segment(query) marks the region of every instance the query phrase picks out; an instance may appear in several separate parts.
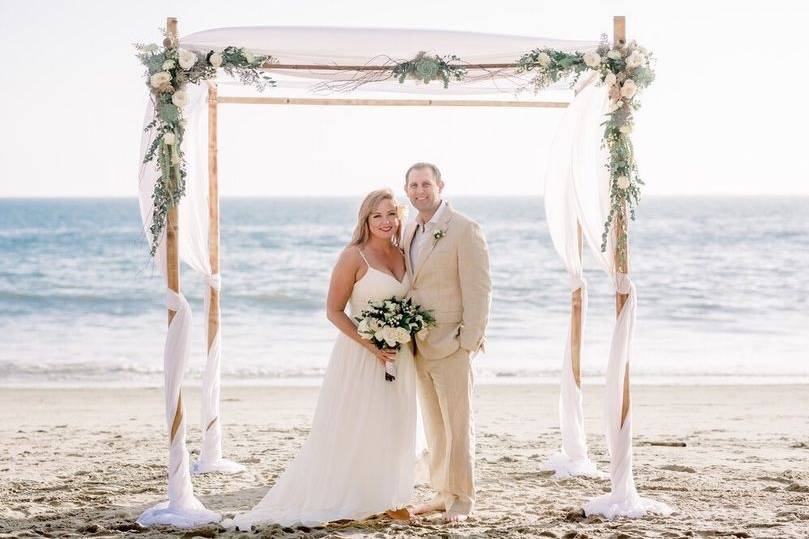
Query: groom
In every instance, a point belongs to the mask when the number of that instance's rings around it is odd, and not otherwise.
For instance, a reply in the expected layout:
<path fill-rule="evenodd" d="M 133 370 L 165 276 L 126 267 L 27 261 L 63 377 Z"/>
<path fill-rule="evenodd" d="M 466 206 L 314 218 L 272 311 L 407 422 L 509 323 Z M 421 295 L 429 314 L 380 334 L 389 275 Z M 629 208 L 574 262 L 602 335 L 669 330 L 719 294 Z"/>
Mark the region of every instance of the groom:
<path fill-rule="evenodd" d="M 478 224 L 455 210 L 440 197 L 444 186 L 439 169 L 431 163 L 415 163 L 406 173 L 405 191 L 412 204 L 418 211 L 417 219 L 408 225 L 405 232 L 404 251 L 407 269 L 412 284 L 410 295 L 415 303 L 433 311 L 437 323 L 424 338 L 415 339 L 418 387 L 429 454 L 430 484 L 438 493 L 433 499 L 414 508 L 416 514 L 444 510 L 444 519 L 449 522 L 465 520 L 473 509 L 475 498 L 474 475 L 475 444 L 471 405 L 473 388 L 473 373 L 471 358 L 482 349 L 491 299 L 491 286 L 488 251 L 484 236 Z"/>

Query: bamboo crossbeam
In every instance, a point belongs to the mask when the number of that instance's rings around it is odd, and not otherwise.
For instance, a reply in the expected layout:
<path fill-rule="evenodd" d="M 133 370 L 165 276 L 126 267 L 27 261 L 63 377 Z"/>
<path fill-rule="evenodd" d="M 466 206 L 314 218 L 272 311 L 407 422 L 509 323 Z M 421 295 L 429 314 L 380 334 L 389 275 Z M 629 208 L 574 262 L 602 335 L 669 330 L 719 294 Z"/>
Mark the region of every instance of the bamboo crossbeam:
<path fill-rule="evenodd" d="M 362 71 L 366 72 L 375 71 L 390 71 L 396 66 L 392 65 L 348 65 L 326 64 L 288 64 L 264 63 L 261 67 L 262 70 L 299 70 L 322 71 Z M 467 64 L 461 63 L 459 64 L 448 64 L 452 67 L 467 69 L 481 69 L 479 70 L 518 68 L 523 66 L 517 63 L 495 63 Z"/>
<path fill-rule="evenodd" d="M 444 100 L 422 99 L 350 99 L 326 98 L 256 97 L 220 96 L 217 102 L 221 104 L 255 104 L 278 105 L 330 105 L 353 106 L 431 106 L 438 107 L 442 106 L 467 107 L 516 107 L 539 108 L 565 108 L 570 104 L 566 102 L 515 101 L 473 100 Z"/>

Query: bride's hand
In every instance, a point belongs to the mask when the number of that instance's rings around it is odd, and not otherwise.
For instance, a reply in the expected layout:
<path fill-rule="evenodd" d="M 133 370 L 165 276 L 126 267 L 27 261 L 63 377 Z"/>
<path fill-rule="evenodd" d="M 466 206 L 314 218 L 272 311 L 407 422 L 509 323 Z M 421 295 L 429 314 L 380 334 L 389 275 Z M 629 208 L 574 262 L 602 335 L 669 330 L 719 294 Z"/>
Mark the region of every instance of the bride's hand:
<path fill-rule="evenodd" d="M 397 351 L 394 349 L 379 349 L 372 345 L 369 345 L 373 347 L 372 351 L 377 359 L 381 362 L 382 366 L 384 367 L 386 362 L 394 362 L 396 359 Z"/>

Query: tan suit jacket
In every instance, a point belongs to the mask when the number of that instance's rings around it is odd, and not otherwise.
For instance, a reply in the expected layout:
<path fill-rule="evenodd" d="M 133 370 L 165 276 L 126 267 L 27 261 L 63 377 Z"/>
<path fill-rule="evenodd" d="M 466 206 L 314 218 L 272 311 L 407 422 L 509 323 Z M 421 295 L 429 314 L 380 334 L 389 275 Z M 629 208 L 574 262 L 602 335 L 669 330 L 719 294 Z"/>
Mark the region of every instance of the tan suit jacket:
<path fill-rule="evenodd" d="M 415 345 L 419 353 L 427 359 L 437 359 L 449 356 L 460 348 L 467 350 L 473 355 L 483 348 L 491 300 L 491 285 L 488 250 L 484 236 L 478 224 L 462 214 L 455 211 L 448 205 L 434 231 L 443 231 L 444 235 L 439 239 L 428 237 L 417 259 L 411 265 L 410 248 L 418 223 L 412 222 L 406 227 L 404 241 L 405 260 L 411 281 L 410 296 L 415 303 L 433 311 L 437 325 L 430 329 L 425 339 L 415 338 Z"/>

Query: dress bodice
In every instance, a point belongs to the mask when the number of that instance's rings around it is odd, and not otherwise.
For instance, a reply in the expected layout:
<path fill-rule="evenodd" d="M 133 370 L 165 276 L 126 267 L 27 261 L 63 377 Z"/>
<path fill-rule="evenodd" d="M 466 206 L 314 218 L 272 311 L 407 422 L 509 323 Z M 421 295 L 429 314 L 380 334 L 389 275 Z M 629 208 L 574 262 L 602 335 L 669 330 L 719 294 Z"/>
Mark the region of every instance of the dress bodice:
<path fill-rule="evenodd" d="M 386 299 L 392 296 L 403 297 L 407 294 L 410 288 L 410 278 L 407 272 L 400 283 L 393 275 L 374 268 L 368 265 L 365 275 L 355 283 L 349 302 L 351 316 L 358 316 L 367 306 L 369 301 L 376 301 Z"/>

